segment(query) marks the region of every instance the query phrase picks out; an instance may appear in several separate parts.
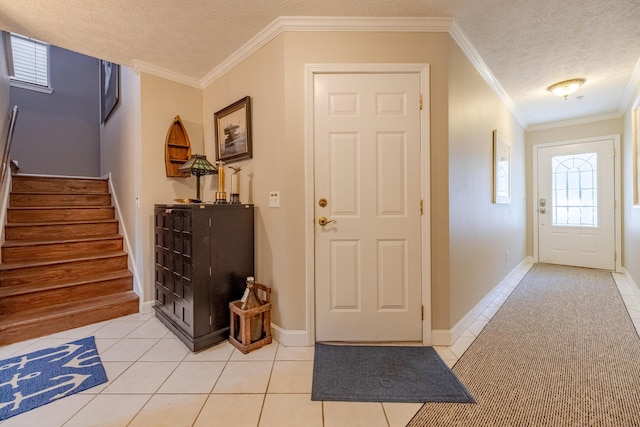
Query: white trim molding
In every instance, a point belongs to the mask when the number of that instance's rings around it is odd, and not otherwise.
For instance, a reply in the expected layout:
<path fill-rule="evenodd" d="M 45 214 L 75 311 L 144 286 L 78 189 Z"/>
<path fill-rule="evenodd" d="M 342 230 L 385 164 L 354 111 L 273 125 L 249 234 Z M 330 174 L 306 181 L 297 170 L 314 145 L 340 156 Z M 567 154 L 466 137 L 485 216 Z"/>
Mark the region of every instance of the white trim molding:
<path fill-rule="evenodd" d="M 313 346 L 315 343 L 310 340 L 308 332 L 303 330 L 287 330 L 280 327 L 272 323 L 272 333 L 273 339 L 283 346 L 288 347 L 304 347 Z"/>
<path fill-rule="evenodd" d="M 397 17 L 391 18 L 377 17 L 290 17 L 279 17 L 252 38 L 219 65 L 212 70 L 201 79 L 183 75 L 137 59 L 132 62 L 130 66 L 138 75 L 142 72 L 201 89 L 206 88 L 283 32 L 300 31 L 311 31 L 328 32 L 332 31 L 353 32 L 449 32 L 453 24 L 453 18 L 447 17 Z"/>
<path fill-rule="evenodd" d="M 513 290 L 532 266 L 534 263 L 532 257 L 526 258 L 510 272 L 481 300 L 470 310 L 449 330 L 432 330 L 432 345 L 437 346 L 449 346 L 453 345 L 481 314 L 490 317 L 497 311 L 497 307 L 490 307 L 493 304 L 499 307 L 503 304 L 507 297 Z"/>
<path fill-rule="evenodd" d="M 531 132 L 558 128 L 563 127 L 578 125 L 601 121 L 623 118 L 623 114 L 616 112 L 611 113 L 607 113 L 596 115 L 594 115 L 577 118 L 532 125 L 527 128 L 527 132 Z"/>
<path fill-rule="evenodd" d="M 623 266 L 621 273 L 624 277 L 627 282 L 628 285 L 634 295 L 640 302 L 640 287 L 636 283 L 633 278 L 625 268 Z"/>
<path fill-rule="evenodd" d="M 203 88 L 207 87 L 244 60 L 283 32 L 300 31 L 316 31 L 329 32 L 333 31 L 362 32 L 370 31 L 383 32 L 448 32 L 453 22 L 453 18 L 439 17 L 408 17 L 386 18 L 336 17 L 279 17 L 203 78 L 200 84 Z"/>
<path fill-rule="evenodd" d="M 132 271 L 134 284 L 134 290 L 139 297 L 141 302 L 140 309 L 141 311 L 143 307 L 143 294 L 141 282 L 136 263 L 134 253 L 131 247 L 128 233 L 123 221 L 122 218 L 120 207 L 115 189 L 112 182 L 111 173 L 107 173 L 102 179 L 107 179 L 110 192 L 115 209 L 116 219 L 118 219 L 119 228 L 124 240 L 125 250 L 128 255 L 128 268 Z M 151 305 L 153 305 L 153 301 L 151 301 Z"/>
<path fill-rule="evenodd" d="M 141 72 L 163 78 L 167 80 L 186 85 L 194 88 L 201 89 L 203 88 L 200 80 L 157 66 L 152 64 L 137 60 L 133 60 L 130 67 L 138 76 Z"/>
<path fill-rule="evenodd" d="M 187 76 L 138 60 L 132 61 L 131 68 L 138 74 L 142 72 L 201 89 L 206 88 L 283 32 L 307 31 L 328 32 L 336 31 L 347 32 L 440 32 L 449 33 L 466 55 L 480 74 L 504 103 L 522 127 L 527 129 L 528 124 L 515 104 L 484 62 L 475 48 L 453 18 L 449 17 L 299 17 L 283 16 L 277 18 L 201 79 Z"/>
<path fill-rule="evenodd" d="M 640 58 L 636 64 L 634 70 L 630 79 L 623 93 L 619 107 L 619 111 L 623 114 L 628 110 L 635 97 L 638 93 L 640 89 Z"/>
<path fill-rule="evenodd" d="M 466 35 L 455 21 L 453 22 L 449 31 L 452 37 L 460 47 L 479 73 L 503 102 L 523 128 L 527 129 L 528 124 L 521 112 L 518 109 L 513 101 L 492 73 Z"/>

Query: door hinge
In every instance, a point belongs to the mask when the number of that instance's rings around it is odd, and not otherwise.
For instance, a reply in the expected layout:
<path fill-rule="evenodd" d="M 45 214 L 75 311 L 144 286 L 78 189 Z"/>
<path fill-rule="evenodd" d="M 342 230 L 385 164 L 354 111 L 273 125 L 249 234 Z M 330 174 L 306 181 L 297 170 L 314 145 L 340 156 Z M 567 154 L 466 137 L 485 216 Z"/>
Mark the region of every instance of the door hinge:
<path fill-rule="evenodd" d="M 424 305 L 422 305 L 421 308 L 421 320 L 424 320 Z"/>
<path fill-rule="evenodd" d="M 209 277 L 211 277 L 212 273 L 212 269 L 210 265 L 209 267 Z"/>
<path fill-rule="evenodd" d="M 212 324 L 212 317 L 210 314 L 209 320 L 210 322 L 210 327 Z"/>
<path fill-rule="evenodd" d="M 617 252 L 614 252 L 614 261 L 617 261 Z"/>
<path fill-rule="evenodd" d="M 424 215 L 424 204 L 422 198 L 420 201 L 420 215 Z"/>
<path fill-rule="evenodd" d="M 423 95 L 421 94 L 419 94 L 419 109 L 422 110 L 423 108 Z"/>
<path fill-rule="evenodd" d="M 613 156 L 615 159 L 617 152 L 616 154 L 616 150 L 614 147 L 613 152 Z"/>
<path fill-rule="evenodd" d="M 618 201 L 614 200 L 614 210 L 617 209 L 617 202 Z"/>
<path fill-rule="evenodd" d="M 210 229 L 212 225 L 211 218 L 207 219 L 209 220 L 209 227 Z"/>

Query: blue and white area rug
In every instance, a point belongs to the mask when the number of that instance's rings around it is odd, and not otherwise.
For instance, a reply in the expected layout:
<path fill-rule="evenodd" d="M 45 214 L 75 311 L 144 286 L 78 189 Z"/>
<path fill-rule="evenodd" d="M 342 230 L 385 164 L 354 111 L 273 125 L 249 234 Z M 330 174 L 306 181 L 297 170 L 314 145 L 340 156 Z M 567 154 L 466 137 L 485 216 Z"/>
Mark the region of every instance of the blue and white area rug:
<path fill-rule="evenodd" d="M 55 347 L 42 350 L 0 361 L 0 421 L 43 405 L 101 384 L 107 381 L 106 373 L 100 359 L 95 343 L 95 338 L 93 336 Z"/>

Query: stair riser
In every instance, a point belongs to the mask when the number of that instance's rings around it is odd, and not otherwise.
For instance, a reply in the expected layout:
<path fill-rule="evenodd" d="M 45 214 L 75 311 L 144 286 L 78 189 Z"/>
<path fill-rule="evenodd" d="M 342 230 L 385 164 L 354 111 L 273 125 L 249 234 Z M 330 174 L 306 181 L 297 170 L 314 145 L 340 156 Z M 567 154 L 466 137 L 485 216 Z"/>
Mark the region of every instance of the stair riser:
<path fill-rule="evenodd" d="M 37 282 L 56 281 L 66 278 L 90 277 L 91 273 L 106 272 L 127 269 L 127 256 L 125 252 L 122 256 L 99 259 L 86 260 L 67 262 L 62 262 L 57 264 L 33 266 L 0 271 L 0 286 L 11 286 Z"/>
<path fill-rule="evenodd" d="M 116 234 L 119 232 L 118 227 L 118 222 L 99 223 L 54 225 L 30 226 L 13 226 L 7 225 L 5 228 L 5 240 L 51 240 L 68 239 L 97 236 L 101 236 L 109 234 Z"/>
<path fill-rule="evenodd" d="M 57 243 L 18 247 L 2 247 L 2 262 L 22 262 L 31 261 L 35 262 L 56 259 L 66 259 L 77 256 L 79 254 L 100 254 L 108 252 L 118 251 L 123 249 L 123 244 L 121 236 L 113 239 L 103 240 L 95 240 L 83 242 Z"/>
<path fill-rule="evenodd" d="M 12 207 L 48 207 L 71 206 L 111 206 L 111 198 L 110 194 L 102 195 L 86 195 L 82 194 L 78 195 L 68 194 L 40 194 L 18 193 L 11 193 L 9 205 Z"/>
<path fill-rule="evenodd" d="M 101 194 L 109 192 L 108 180 L 65 179 L 61 178 L 31 177 L 13 177 L 12 182 L 12 191 L 17 192 L 37 192 L 60 193 L 82 193 Z"/>
<path fill-rule="evenodd" d="M 77 313 L 67 314 L 63 314 L 53 319 L 47 319 L 43 321 L 34 318 L 32 322 L 24 322 L 17 325 L 13 325 L 0 328 L 0 345 L 5 345 L 51 334 L 96 323 L 120 317 L 139 312 L 138 301 L 133 300 L 125 303 L 120 302 L 110 305 L 106 305 L 97 307 Z"/>
<path fill-rule="evenodd" d="M 8 314 L 52 305 L 84 300 L 89 298 L 114 294 L 120 292 L 126 292 L 132 290 L 132 278 L 128 277 L 109 281 L 101 281 L 80 285 L 45 291 L 5 297 L 0 300 L 0 313 Z"/>
<path fill-rule="evenodd" d="M 21 209 L 9 208 L 7 214 L 7 221 L 10 223 L 39 223 L 69 221 L 85 221 L 111 219 L 115 218 L 114 207 L 99 207 L 97 208 L 54 209 L 41 209 L 35 210 L 31 209 L 25 210 Z"/>

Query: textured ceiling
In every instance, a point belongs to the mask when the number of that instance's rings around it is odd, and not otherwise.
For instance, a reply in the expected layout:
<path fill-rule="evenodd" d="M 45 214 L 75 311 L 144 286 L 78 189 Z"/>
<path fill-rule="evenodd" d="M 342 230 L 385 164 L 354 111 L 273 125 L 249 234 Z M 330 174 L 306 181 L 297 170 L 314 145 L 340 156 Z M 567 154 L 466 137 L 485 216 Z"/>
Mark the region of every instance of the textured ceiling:
<path fill-rule="evenodd" d="M 58 46 L 129 66 L 136 60 L 197 80 L 202 79 L 279 16 L 408 17 L 452 17 L 515 106 L 514 110 L 523 124 L 528 125 L 600 114 L 616 113 L 620 110 L 622 100 L 629 96 L 634 71 L 640 57 L 640 0 L 394 0 L 209 0 L 0 0 L 0 28 L 37 38 Z M 548 93 L 545 88 L 552 83 L 574 77 L 584 77 L 588 80 L 576 94 L 565 101 Z"/>

